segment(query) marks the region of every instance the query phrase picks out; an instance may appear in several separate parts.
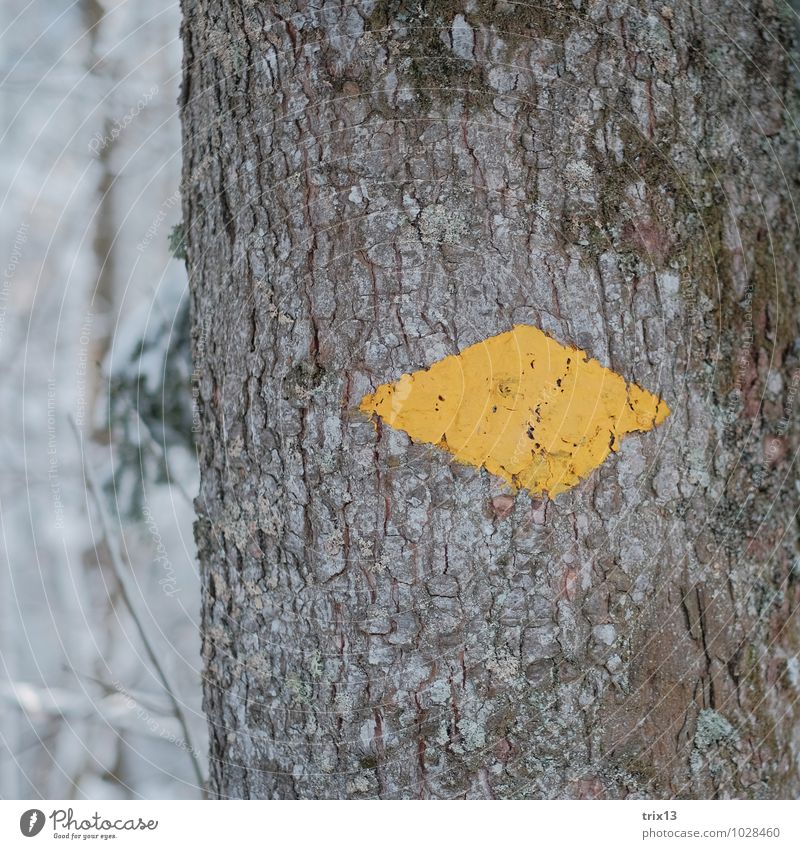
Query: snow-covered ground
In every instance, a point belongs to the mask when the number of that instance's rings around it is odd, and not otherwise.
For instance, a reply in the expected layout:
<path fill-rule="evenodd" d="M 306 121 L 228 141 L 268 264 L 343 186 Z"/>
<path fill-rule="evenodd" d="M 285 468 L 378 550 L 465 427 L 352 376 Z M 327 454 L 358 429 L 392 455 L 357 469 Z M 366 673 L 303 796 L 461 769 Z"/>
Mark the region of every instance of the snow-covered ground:
<path fill-rule="evenodd" d="M 179 5 L 157 0 L 4 0 L 0 41 L 0 349 L 5 366 L 0 376 L 0 753 L 0 797 L 193 798 L 200 796 L 194 754 L 205 772 L 206 730 L 200 707 L 198 584 L 191 528 L 196 466 L 191 449 L 158 422 L 159 388 L 189 368 L 181 357 L 164 358 L 182 325 L 186 283 L 184 265 L 169 254 L 168 235 L 179 219 L 180 138 L 177 99 L 180 80 Z M 190 730 L 189 743 L 121 592 L 112 554 L 116 549 L 130 595 L 148 639 L 175 688 Z M 109 520 L 105 528 L 84 476 L 84 461 L 100 484 Z M 140 412 L 137 386 L 149 401 Z M 72 417 L 81 433 L 81 443 L 69 423 Z"/>

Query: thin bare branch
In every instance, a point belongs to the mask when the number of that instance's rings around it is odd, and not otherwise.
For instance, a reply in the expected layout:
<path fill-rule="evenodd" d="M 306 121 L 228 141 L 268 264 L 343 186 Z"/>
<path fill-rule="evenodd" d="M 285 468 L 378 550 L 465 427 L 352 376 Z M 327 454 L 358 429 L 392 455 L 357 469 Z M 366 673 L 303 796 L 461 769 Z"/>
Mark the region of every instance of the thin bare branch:
<path fill-rule="evenodd" d="M 176 689 L 173 685 L 152 644 L 134 603 L 117 538 L 111 531 L 111 527 L 99 486 L 89 465 L 85 453 L 83 436 L 73 417 L 69 415 L 69 421 L 77 440 L 80 451 L 84 476 L 96 508 L 102 529 L 110 554 L 112 568 L 120 588 L 121 595 L 139 634 L 146 652 L 173 708 L 173 713 L 181 728 L 199 787 L 205 797 L 206 791 L 206 779 L 203 773 L 197 750 L 193 744 L 192 737 L 184 711 L 176 695 Z"/>

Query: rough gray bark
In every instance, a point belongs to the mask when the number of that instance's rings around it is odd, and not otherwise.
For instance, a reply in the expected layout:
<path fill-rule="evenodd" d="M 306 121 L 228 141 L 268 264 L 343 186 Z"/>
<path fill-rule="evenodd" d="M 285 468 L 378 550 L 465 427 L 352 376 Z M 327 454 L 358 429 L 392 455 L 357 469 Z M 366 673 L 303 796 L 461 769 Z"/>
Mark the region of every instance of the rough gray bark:
<path fill-rule="evenodd" d="M 537 4 L 482 0 L 432 2 L 184 0 L 184 208 L 191 287 L 202 481 L 195 532 L 202 569 L 205 702 L 211 729 L 212 791 L 222 797 L 787 797 L 800 793 L 797 524 L 795 391 L 800 383 L 797 309 L 798 239 L 793 201 L 799 171 L 791 16 L 781 4 L 730 0 L 658 3 L 599 0 Z M 666 399 L 674 412 L 658 430 L 632 438 L 583 484 L 553 502 L 507 497 L 496 480 L 387 428 L 376 428 L 355 410 L 364 392 L 516 324 L 535 324 Z"/>

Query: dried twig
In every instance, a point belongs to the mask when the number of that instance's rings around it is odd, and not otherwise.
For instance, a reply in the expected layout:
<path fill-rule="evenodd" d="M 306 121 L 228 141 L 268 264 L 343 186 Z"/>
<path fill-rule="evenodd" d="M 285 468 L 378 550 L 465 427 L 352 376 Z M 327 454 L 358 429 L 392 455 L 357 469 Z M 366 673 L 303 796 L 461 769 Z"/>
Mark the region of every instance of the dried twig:
<path fill-rule="evenodd" d="M 186 717 L 175 690 L 151 643 L 145 628 L 133 602 L 133 598 L 128 586 L 128 579 L 116 538 L 111 532 L 108 518 L 100 489 L 88 464 L 84 449 L 83 436 L 71 414 L 68 419 L 78 441 L 84 475 L 97 510 L 103 532 L 110 555 L 112 568 L 120 588 L 121 596 L 129 612 L 142 641 L 146 652 L 171 703 L 175 717 L 181 728 L 200 789 L 205 796 L 206 781 L 202 771 L 197 750 L 194 746 Z"/>

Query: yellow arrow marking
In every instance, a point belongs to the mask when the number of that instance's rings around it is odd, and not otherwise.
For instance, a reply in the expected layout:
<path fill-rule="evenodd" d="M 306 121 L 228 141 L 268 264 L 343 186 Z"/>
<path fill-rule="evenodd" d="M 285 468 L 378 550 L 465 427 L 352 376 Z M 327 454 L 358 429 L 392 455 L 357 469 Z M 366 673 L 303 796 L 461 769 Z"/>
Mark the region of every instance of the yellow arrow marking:
<path fill-rule="evenodd" d="M 362 399 L 359 410 L 377 415 L 392 427 L 406 432 L 414 442 L 432 444 L 452 454 L 458 462 L 485 468 L 515 488 L 522 487 L 534 495 L 548 493 L 551 497 L 572 488 L 617 449 L 621 438 L 631 432 L 651 430 L 670 414 L 665 401 L 624 379 L 578 349 L 563 346 L 533 326 L 517 325 L 510 331 L 492 337 L 434 363 L 430 368 L 402 376 L 398 381 L 382 385 Z"/>

